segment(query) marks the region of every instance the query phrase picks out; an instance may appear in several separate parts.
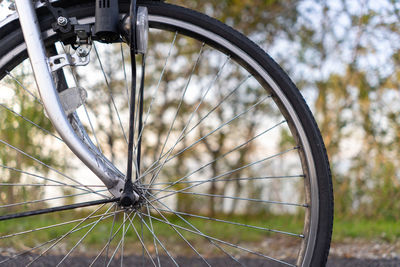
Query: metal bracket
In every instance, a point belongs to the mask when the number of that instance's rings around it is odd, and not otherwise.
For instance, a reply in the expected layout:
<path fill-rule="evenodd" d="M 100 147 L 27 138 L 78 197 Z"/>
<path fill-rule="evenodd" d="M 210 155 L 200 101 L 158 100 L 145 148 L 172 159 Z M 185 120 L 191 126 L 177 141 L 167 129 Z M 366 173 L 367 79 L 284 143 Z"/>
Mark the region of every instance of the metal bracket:
<path fill-rule="evenodd" d="M 62 8 L 53 7 L 49 0 L 40 0 L 40 2 L 44 4 L 49 10 L 52 14 L 56 21 L 52 25 L 52 26 L 55 32 L 59 31 L 64 34 L 71 32 L 73 29 L 71 22 L 65 10 Z"/>
<path fill-rule="evenodd" d="M 78 54 L 78 50 L 77 53 L 71 54 L 73 55 L 67 54 L 61 54 L 53 56 L 49 58 L 48 59 L 51 71 L 53 72 L 58 70 L 68 65 L 73 66 L 86 66 L 90 61 L 90 55 L 88 54 L 85 56 L 79 56 Z"/>
<path fill-rule="evenodd" d="M 77 109 L 85 103 L 88 95 L 87 94 L 86 90 L 80 87 L 73 87 L 65 90 L 60 93 L 59 94 L 60 101 L 62 105 L 66 115 L 68 116 L 75 112 Z"/>

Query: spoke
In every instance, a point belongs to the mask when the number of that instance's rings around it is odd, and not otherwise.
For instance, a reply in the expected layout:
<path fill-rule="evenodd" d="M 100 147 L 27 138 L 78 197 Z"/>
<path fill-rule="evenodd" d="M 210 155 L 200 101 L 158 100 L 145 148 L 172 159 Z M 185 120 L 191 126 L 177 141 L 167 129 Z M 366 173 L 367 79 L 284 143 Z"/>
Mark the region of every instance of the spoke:
<path fill-rule="evenodd" d="M 233 118 L 217 127 L 217 128 L 213 130 L 193 143 L 187 147 L 181 150 L 177 153 L 175 154 L 171 157 L 166 160 L 166 162 L 167 162 L 175 158 L 186 151 L 190 149 L 202 141 L 221 129 L 232 122 L 240 117 L 245 114 L 246 114 L 253 109 L 263 102 L 267 99 L 271 98 L 271 96 L 267 96 L 263 98 L 246 110 L 237 115 Z M 280 125 L 287 121 L 284 121 L 279 124 Z M 163 166 L 159 167 L 162 168 Z"/>
<path fill-rule="evenodd" d="M 127 224 L 128 220 L 127 218 L 132 214 L 132 212 L 128 215 L 127 216 L 125 212 L 124 215 L 124 219 L 120 226 L 118 228 L 113 235 L 110 241 L 109 242 L 112 242 L 117 234 L 120 232 L 121 228 L 123 229 L 123 235 L 124 237 L 129 228 L 129 223 L 125 232 L 124 233 L 126 222 Z M 102 254 L 109 244 L 110 243 L 107 243 L 97 255 L 94 260 L 93 260 L 89 266 L 89 267 L 93 266 L 98 259 Z M 136 215 L 135 213 L 134 218 Z"/>
<path fill-rule="evenodd" d="M 98 224 L 105 215 L 104 215 L 98 219 L 92 226 L 81 238 L 69 251 L 57 265 L 57 267 L 61 265 L 69 256 L 76 248 L 79 244 L 81 244 L 83 240 L 87 237 Z M 107 211 L 108 212 L 111 208 L 116 206 L 115 202 Z"/>
<path fill-rule="evenodd" d="M 128 219 L 129 221 L 139 240 L 142 245 L 143 248 L 150 259 L 153 265 L 156 266 L 157 266 L 154 261 L 151 255 L 147 249 L 143 241 L 138 232 L 131 219 L 129 217 Z M 139 213 L 138 216 L 138 218 L 139 216 L 142 222 L 143 220 Z"/>
<path fill-rule="evenodd" d="M 57 173 L 71 181 L 72 181 L 81 186 L 86 188 L 88 190 L 85 190 L 99 195 L 103 197 L 107 197 L 107 196 L 97 193 L 93 190 L 94 189 L 89 188 L 76 180 L 59 171 L 52 167 L 39 160 L 23 151 L 15 147 L 0 139 L 0 143 L 2 143 L 12 149 L 18 152 L 19 153 L 24 155 L 38 163 Z"/>
<path fill-rule="evenodd" d="M 7 110 L 16 116 L 17 116 L 21 118 L 27 122 L 33 125 L 47 134 L 55 138 L 64 143 L 64 141 L 59 137 L 35 123 L 22 115 L 14 111 L 3 104 L 0 103 L 0 106 Z"/>
<path fill-rule="evenodd" d="M 175 260 L 170 253 L 165 247 L 162 243 L 157 237 L 154 233 L 149 227 L 144 220 L 142 216 L 138 213 L 137 213 L 139 218 L 143 220 L 143 223 L 149 231 L 157 241 L 173 262 L 176 266 L 180 266 L 179 265 Z M 132 221 L 131 220 L 131 225 L 133 225 Z M 148 215 L 144 214 L 142 214 L 146 216 Z"/>
<path fill-rule="evenodd" d="M 155 249 L 157 260 L 158 266 L 160 267 L 161 265 L 158 251 L 158 247 L 155 239 L 153 236 L 153 241 Z M 151 227 L 152 232 L 155 232 L 154 229 L 152 221 L 152 220 L 149 216 L 150 229 Z M 146 210 L 148 215 L 150 215 L 150 211 L 148 205 L 146 205 Z"/>
<path fill-rule="evenodd" d="M 239 88 L 253 76 L 251 75 L 246 76 L 241 82 L 240 81 L 237 87 L 236 87 L 228 94 L 215 106 L 204 116 L 187 132 L 186 133 L 179 141 L 183 140 L 186 136 L 190 133 L 207 118 L 217 109 L 231 96 L 235 93 L 236 93 Z"/>
<path fill-rule="evenodd" d="M 123 243 L 123 239 L 122 237 L 118 244 L 111 257 L 107 265 L 107 261 L 105 266 L 108 266 L 106 267 L 110 266 L 110 265 L 116 254 L 119 249 L 119 247 L 121 247 Z M 126 236 L 126 234 L 129 229 L 129 224 L 128 227 L 126 231 L 124 232 L 122 232 L 123 237 L 125 234 Z M 124 223 L 124 227 L 125 229 L 125 225 Z M 121 257 L 123 256 L 122 254 Z"/>
<path fill-rule="evenodd" d="M 289 263 L 263 254 L 243 247 L 238 245 L 212 237 L 208 235 L 199 233 L 193 230 L 177 225 L 166 221 L 150 215 L 153 219 L 160 222 L 189 232 L 212 240 L 234 248 L 239 249 L 248 253 L 256 255 L 276 262 L 290 266 L 296 267 L 297 266 Z M 144 214 L 143 215 L 147 217 L 148 215 Z"/>
<path fill-rule="evenodd" d="M 15 255 L 11 257 L 0 262 L 0 264 L 6 263 L 6 262 L 14 260 L 18 257 L 29 253 L 42 247 L 46 245 L 56 241 L 59 237 L 57 237 L 43 243 L 36 246 L 28 250 L 26 250 Z M 77 232 L 90 226 L 96 222 L 93 222 L 78 228 L 71 232 L 71 234 Z M 108 215 L 107 217 L 103 218 L 103 220 L 108 219 L 106 218 L 110 217 L 114 215 Z M 93 218 L 98 217 L 103 215 L 98 215 L 93 217 L 92 217 L 89 219 Z M 83 218 L 82 220 L 84 220 Z"/>
<path fill-rule="evenodd" d="M 37 97 L 29 90 L 17 79 L 8 71 L 6 70 L 7 75 L 11 77 L 20 87 L 35 99 L 35 101 L 37 101 L 40 105 L 44 105 L 43 104 L 39 98 Z"/>
<path fill-rule="evenodd" d="M 217 109 L 232 95 L 251 77 L 252 77 L 252 75 L 248 75 L 248 76 L 244 78 L 234 90 L 233 90 L 228 94 L 214 107 L 203 117 L 188 131 L 181 137 L 179 138 L 177 142 L 179 143 L 181 141 L 187 136 L 195 129 L 208 117 Z M 150 166 L 149 165 L 149 169 L 153 167 L 155 163 L 159 162 L 157 161 Z M 169 151 L 166 151 L 168 152 L 161 156 L 161 158 L 164 158 L 165 156 Z"/>
<path fill-rule="evenodd" d="M 105 73 L 104 68 L 102 63 L 96 46 L 94 42 L 93 45 L 93 46 L 101 69 L 110 95 L 112 103 L 117 115 L 121 129 L 122 132 L 125 139 L 126 143 L 128 143 L 128 140 L 124 129 L 122 123 L 118 109 L 116 105 L 115 100 L 113 95 L 112 90 L 107 77 Z"/>
<path fill-rule="evenodd" d="M 91 194 L 91 192 L 84 192 L 86 193 L 73 194 L 62 196 L 49 198 L 36 200 L 29 201 L 17 203 L 8 204 L 0 206 L 0 208 L 7 208 L 12 207 L 29 204 L 33 204 L 43 202 L 49 201 L 56 200 L 73 197 L 87 195 L 87 194 Z M 97 192 L 103 192 L 108 190 L 100 190 L 98 191 L 94 191 Z"/>
<path fill-rule="evenodd" d="M 123 226 L 121 240 L 122 241 L 121 246 L 121 259 L 120 266 L 123 267 L 124 251 L 125 236 L 127 231 L 125 231 L 125 226 L 126 228 L 125 223 Z M 124 213 L 124 222 L 126 219 L 126 213 Z M 127 229 L 128 230 L 129 228 L 129 224 Z"/>
<path fill-rule="evenodd" d="M 64 187 L 67 185 L 50 184 L 25 184 L 7 183 L 0 183 L 0 186 L 11 186 L 26 187 L 30 186 L 35 187 Z M 97 185 L 85 185 L 88 187 L 105 187 L 107 186 Z"/>
<path fill-rule="evenodd" d="M 0 221 L 33 216 L 51 213 L 69 210 L 86 207 L 99 205 L 108 203 L 117 202 L 119 201 L 119 197 L 115 199 L 108 199 L 93 201 L 86 202 L 68 205 L 60 206 L 52 208 L 48 208 L 37 210 L 30 211 L 11 214 L 0 216 Z"/>
<path fill-rule="evenodd" d="M 245 227 L 258 230 L 265 231 L 282 234 L 301 238 L 304 238 L 304 235 L 283 231 L 257 226 L 249 225 L 241 223 L 214 218 L 199 215 L 183 212 L 179 212 L 174 210 L 168 209 L 168 210 L 157 208 L 160 211 L 166 212 L 174 214 L 178 214 L 192 217 L 207 220 L 224 223 L 234 225 Z"/>
<path fill-rule="evenodd" d="M 140 220 L 141 236 L 142 240 L 144 240 L 143 224 L 143 220 Z M 142 248 L 142 266 L 144 267 L 145 262 L 144 258 L 145 258 L 144 252 L 144 248 Z"/>
<path fill-rule="evenodd" d="M 241 167 L 235 169 L 224 173 L 214 177 L 209 180 L 193 185 L 189 186 L 175 192 L 182 192 L 190 189 L 197 186 L 201 185 L 210 181 L 217 180 L 220 178 L 231 174 L 244 169 L 255 165 L 272 159 L 290 152 L 298 149 L 298 147 L 293 147 L 295 148 L 290 149 L 265 158 L 259 160 L 245 165 Z M 170 193 L 168 196 L 168 194 L 157 199 L 159 200 L 171 196 L 169 195 L 177 194 L 175 193 Z M 178 180 L 178 182 L 182 181 L 184 179 L 188 178 L 188 176 L 186 176 Z M 170 186 L 169 186 L 165 189 L 169 188 L 174 185 L 174 184 Z M 155 196 L 159 194 L 160 192 L 159 192 L 155 194 Z"/>
<path fill-rule="evenodd" d="M 110 265 L 116 254 L 119 249 L 119 247 L 123 246 L 122 245 L 122 241 L 123 243 L 122 239 L 121 239 L 118 244 L 111 257 L 107 264 L 105 265 L 106 267 L 110 266 Z"/>
<path fill-rule="evenodd" d="M 173 40 L 170 45 L 168 53 L 166 58 L 161 72 L 160 77 L 154 91 L 152 95 L 152 97 L 148 110 L 147 110 L 145 118 L 144 123 L 142 130 L 139 134 L 139 138 L 141 136 L 148 119 L 150 115 L 151 109 L 153 105 L 158 92 L 167 67 L 168 62 L 170 57 L 177 38 L 178 32 L 175 32 L 175 34 Z"/>
<path fill-rule="evenodd" d="M 62 182 L 58 181 L 42 176 L 24 171 L 14 168 L 6 166 L 0 164 L 0 168 L 2 168 L 10 170 L 24 174 L 41 179 L 47 181 L 56 183 L 60 186 L 70 187 L 83 191 L 88 192 L 90 191 L 82 188 L 78 185 L 72 185 L 66 184 Z M 89 185 L 88 185 L 84 185 L 84 187 L 94 187 Z M 92 193 L 91 190 L 90 193 Z"/>
<path fill-rule="evenodd" d="M 178 144 L 179 143 L 179 139 L 183 136 L 186 130 L 190 124 L 196 113 L 202 104 L 209 92 L 213 87 L 215 83 L 221 75 L 222 71 L 231 58 L 229 55 L 221 66 L 218 71 L 214 79 L 210 84 L 206 91 L 205 92 L 202 96 L 199 103 L 191 114 L 189 119 L 188 121 L 182 130 L 177 140 L 170 150 L 166 154 L 165 160 L 163 162 L 158 168 L 158 169 L 151 179 L 150 184 L 151 184 L 155 181 L 164 165 L 166 164 L 169 157 L 172 152 Z M 157 162 L 161 162 L 161 158 L 158 158 Z"/>
<path fill-rule="evenodd" d="M 116 215 L 117 215 L 115 212 L 114 216 L 111 229 L 110 230 L 109 238 L 107 244 L 106 252 L 105 265 L 107 262 L 109 251 L 109 245 L 110 245 L 113 232 L 115 224 L 116 219 Z M 115 204 L 115 208 L 114 211 L 116 211 L 117 207 Z"/>
<path fill-rule="evenodd" d="M 213 160 L 204 165 L 187 175 L 184 179 L 185 179 L 205 168 L 225 157 L 235 151 L 236 151 L 245 146 L 251 142 L 267 133 L 277 127 L 285 123 L 287 121 L 283 121 L 266 130 L 255 136 L 243 143 L 239 145 L 227 152 Z M 154 172 L 157 167 L 142 175 L 142 179 L 150 172 Z M 171 184 L 173 185 L 180 183 L 181 183 L 180 178 L 179 180 Z M 153 183 L 152 185 L 161 184 L 159 183 Z"/>
<path fill-rule="evenodd" d="M 165 147 L 168 141 L 172 130 L 178 116 L 185 97 L 189 86 L 192 79 L 194 73 L 200 61 L 201 57 L 203 53 L 203 49 L 205 45 L 204 43 L 203 43 L 198 54 L 195 64 L 193 65 L 192 70 L 187 80 L 179 103 L 174 117 L 167 134 L 165 141 L 163 145 L 159 156 L 159 161 L 163 154 Z"/>
<path fill-rule="evenodd" d="M 86 218 L 79 223 L 66 233 L 60 237 L 55 240 L 52 244 L 39 255 L 35 258 L 29 262 L 27 266 L 29 266 L 32 264 L 50 250 L 57 245 L 57 244 L 68 236 L 76 229 L 92 216 L 92 215 L 96 213 L 106 205 L 107 204 L 103 204 L 86 217 Z M 112 206 L 111 207 L 104 213 L 108 213 Z"/>
<path fill-rule="evenodd" d="M 283 121 L 266 130 L 251 138 L 245 142 L 239 145 L 227 152 L 208 163 L 197 169 L 193 171 L 187 175 L 181 178 L 174 182 L 170 185 L 164 188 L 166 189 L 170 188 L 178 183 L 182 182 L 182 181 L 187 179 L 196 173 L 197 173 L 207 167 L 230 154 L 235 151 L 245 146 L 251 142 L 267 133 L 272 130 L 285 123 L 287 121 Z M 212 181 L 217 180 L 213 177 L 200 183 L 201 184 Z M 152 185 L 147 186 L 150 188 L 151 186 Z"/>
<path fill-rule="evenodd" d="M 125 225 L 126 223 L 123 224 L 123 229 L 122 234 L 123 236 L 119 242 L 110 259 L 107 265 L 107 261 L 106 263 L 105 267 L 106 266 L 108 267 L 111 263 L 115 256 L 119 248 L 123 246 L 124 238 L 123 238 L 126 234 L 130 227 L 129 223 L 128 226 L 125 232 Z M 121 259 L 123 256 L 124 255 L 121 255 Z M 118 233 L 117 231 L 116 235 Z"/>
<path fill-rule="evenodd" d="M 24 231 L 3 236 L 0 236 L 0 240 L 16 236 L 27 234 L 39 231 L 53 228 L 61 226 L 70 224 L 75 222 L 79 222 L 85 220 L 85 218 L 79 218 L 81 219 L 77 219 L 66 222 L 55 224 L 48 226 L 38 228 Z M 109 215 L 113 216 L 114 215 L 123 212 L 121 211 L 111 212 L 113 213 L 104 214 L 108 216 Z M 92 219 L 97 218 L 102 216 L 104 215 L 95 215 L 97 216 L 92 216 L 88 219 Z"/>
<path fill-rule="evenodd" d="M 100 144 L 97 138 L 96 132 L 95 131 L 91 120 L 85 103 L 81 104 L 83 105 L 86 116 L 87 116 L 90 127 L 96 142 L 97 147 L 99 150 L 102 155 L 103 153 L 103 152 L 101 148 Z"/>
<path fill-rule="evenodd" d="M 238 260 L 221 247 L 212 240 L 206 238 L 207 240 L 215 246 L 232 259 L 238 263 L 243 266 Z M 202 234 L 202 232 L 181 216 L 179 214 L 175 214 L 175 215 L 187 224 L 198 233 Z M 155 210 L 162 216 L 164 220 L 169 221 L 163 215 L 160 211 L 160 209 L 156 208 L 154 205 L 149 202 L 149 203 L 152 207 Z M 157 202 L 169 210 L 171 210 L 170 208 L 163 203 L 159 201 Z M 206 263 L 207 264 L 209 265 L 207 261 L 199 254 L 198 254 Z M 150 213 L 148 213 L 149 217 L 148 217 L 151 221 Z M 147 197 L 146 200 L 147 201 L 148 201 Z"/>
<path fill-rule="evenodd" d="M 168 54 L 165 60 L 158 82 L 153 94 L 152 93 L 152 98 L 143 123 L 143 126 L 138 136 L 138 141 L 142 136 L 142 134 L 147 123 L 147 121 L 150 115 L 152 107 L 160 87 L 167 65 L 169 59 L 171 55 L 172 50 L 175 45 L 176 40 L 177 38 L 178 32 L 175 32 L 175 34 L 172 42 L 169 48 Z M 135 147 L 135 151 L 136 153 L 136 149 Z"/>
<path fill-rule="evenodd" d="M 201 259 L 209 266 L 211 266 L 206 260 L 193 246 L 176 228 L 172 226 L 173 229 L 184 241 Z M 146 198 L 146 199 L 151 206 L 157 211 L 163 219 L 169 222 L 169 221 L 163 214 L 159 212 L 158 211 Z M 148 218 L 150 218 L 149 216 Z"/>
<path fill-rule="evenodd" d="M 220 125 L 215 129 L 199 139 L 187 147 L 181 150 L 169 158 L 169 154 L 163 164 L 155 167 L 159 173 L 164 165 L 175 158 L 189 149 L 193 147 L 208 137 L 221 129 L 232 122 L 250 111 L 267 99 L 271 98 L 271 96 L 270 95 L 263 98 L 255 104 L 228 121 Z M 235 150 L 247 144 L 256 138 L 283 124 L 287 122 L 285 120 L 281 122 L 268 129 L 262 133 L 251 139 L 242 145 L 236 148 L 235 149 Z M 143 176 L 147 174 L 146 171 L 143 175 Z M 173 151 L 171 150 L 168 152 L 170 153 Z M 154 169 L 150 171 L 153 173 Z M 178 138 L 178 142 L 180 142 L 179 140 Z M 223 155 L 226 156 L 226 154 Z"/>
<path fill-rule="evenodd" d="M 246 201 L 263 203 L 270 204 L 283 205 L 292 206 L 305 207 L 309 207 L 307 206 L 309 205 L 305 204 L 292 203 L 288 202 L 272 201 L 259 199 L 247 198 L 228 196 L 224 195 L 220 195 L 204 193 L 187 192 L 183 191 L 168 190 L 162 189 L 152 189 L 153 191 L 164 192 L 173 193 L 168 195 L 168 197 L 173 195 L 176 194 L 187 194 L 191 195 L 208 197 L 228 199 L 241 200 Z M 165 198 L 165 195 L 164 197 L 161 198 Z"/>
<path fill-rule="evenodd" d="M 242 181 L 263 180 L 287 179 L 303 178 L 306 176 L 304 175 L 292 175 L 288 176 L 275 176 L 255 177 L 245 177 L 235 178 L 219 179 L 216 181 L 211 180 L 213 179 L 201 180 L 195 180 L 176 182 L 178 183 L 171 182 L 167 182 L 153 183 L 153 186 L 163 185 L 180 184 L 192 184 L 201 183 L 205 181 L 208 182 L 223 182 Z M 148 184 L 140 184 L 143 186 L 148 186 Z M 146 187 L 138 187 L 143 189 Z M 148 188 L 153 190 L 153 187 Z"/>

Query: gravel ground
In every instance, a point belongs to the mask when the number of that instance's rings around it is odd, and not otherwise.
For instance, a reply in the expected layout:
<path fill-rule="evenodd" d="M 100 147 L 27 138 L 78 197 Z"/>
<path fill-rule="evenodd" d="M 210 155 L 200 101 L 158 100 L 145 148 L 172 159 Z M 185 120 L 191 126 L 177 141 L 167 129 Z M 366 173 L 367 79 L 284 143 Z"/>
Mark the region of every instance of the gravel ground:
<path fill-rule="evenodd" d="M 375 241 L 355 240 L 353 239 L 338 243 L 333 243 L 331 246 L 330 255 L 327 266 L 330 267 L 366 267 L 364 266 L 373 267 L 400 267 L 400 240 L 394 243 L 389 243 L 382 241 Z"/>
<path fill-rule="evenodd" d="M 334 243 L 331 245 L 330 256 L 336 258 L 348 258 L 367 259 L 371 260 L 378 259 L 400 259 L 400 239 L 396 242 L 392 243 L 381 241 L 368 241 L 357 239 L 349 240 L 339 243 Z"/>
<path fill-rule="evenodd" d="M 333 258 L 335 257 L 329 259 L 327 266 L 328 267 L 396 267 L 400 266 L 400 259 L 367 259 L 345 258 Z M 82 257 L 72 257 L 62 265 L 65 266 L 74 266 L 78 267 L 89 266 L 92 260 L 93 259 Z M 55 266 L 62 258 L 61 256 L 47 256 L 31 266 L 38 267 Z M 266 266 L 273 267 L 284 266 L 280 264 L 267 263 L 264 261 L 257 259 L 252 259 L 241 259 L 242 264 L 246 266 L 262 267 Z M 201 260 L 188 258 L 178 258 L 177 261 L 180 266 L 207 266 Z M 213 266 L 235 266 L 229 258 L 218 258 L 214 259 L 209 259 L 208 262 Z M 142 262 L 140 257 L 128 257 L 124 259 L 124 266 L 143 266 Z M 28 259 L 19 259 L 21 260 L 11 262 L 1 266 L 13 267 L 17 267 L 26 265 Z M 175 266 L 171 261 L 166 258 L 161 258 L 161 265 L 169 267 L 171 266 Z M 105 266 L 105 258 L 100 258 L 94 266 Z M 146 266 L 153 266 L 152 262 L 148 261 L 143 264 Z M 120 263 L 110 264 L 110 266 L 120 266 Z"/>
<path fill-rule="evenodd" d="M 390 260 L 384 259 L 377 259 L 373 260 L 369 259 L 344 258 L 330 258 L 328 261 L 327 267 L 399 267 L 400 265 L 400 259 L 394 259 Z"/>
<path fill-rule="evenodd" d="M 361 240 L 349 240 L 344 242 L 332 244 L 330 255 L 327 266 L 332 267 L 400 267 L 400 241 L 393 243 L 388 243 L 380 241 L 373 242 L 369 242 Z M 64 263 L 63 266 L 89 266 L 93 259 L 88 257 L 71 255 Z M 43 267 L 56 265 L 64 256 L 60 256 L 51 255 L 41 258 L 31 266 L 38 266 Z M 261 259 L 249 258 L 243 258 L 239 260 L 246 266 L 272 266 L 283 266 L 279 264 L 267 263 Z M 205 266 L 203 262 L 199 259 L 180 257 L 175 260 L 181 266 Z M 38 255 L 28 255 L 0 266 L 4 266 L 17 267 L 26 265 L 26 263 L 35 258 Z M 233 267 L 232 260 L 228 258 L 215 258 L 206 260 L 213 266 L 226 266 Z M 124 266 L 142 266 L 141 257 L 133 256 L 124 258 Z M 171 260 L 167 257 L 161 257 L 161 266 L 175 266 Z M 99 258 L 94 266 L 105 266 L 106 258 Z M 146 261 L 143 266 L 153 266 L 152 262 Z M 112 266 L 120 266 L 120 262 L 109 265 Z M 0 262 L 5 258 L 0 254 Z"/>

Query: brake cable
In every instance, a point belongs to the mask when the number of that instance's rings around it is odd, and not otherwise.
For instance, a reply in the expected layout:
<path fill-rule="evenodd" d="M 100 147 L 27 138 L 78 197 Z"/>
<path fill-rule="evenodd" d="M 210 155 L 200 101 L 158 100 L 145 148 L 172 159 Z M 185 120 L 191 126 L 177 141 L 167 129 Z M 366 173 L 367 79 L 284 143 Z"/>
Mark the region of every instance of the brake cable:
<path fill-rule="evenodd" d="M 136 197 L 139 196 L 141 192 L 136 192 L 132 178 L 133 164 L 135 159 L 136 181 L 140 178 L 141 148 L 142 139 L 143 119 L 142 121 L 143 113 L 144 87 L 145 59 L 145 53 L 142 54 L 142 66 L 141 79 L 139 92 L 138 129 L 138 139 L 136 148 L 137 152 L 136 157 L 134 160 L 133 155 L 135 128 L 135 118 L 136 96 L 137 91 L 136 84 L 137 75 L 136 62 L 137 45 L 136 40 L 137 5 L 136 4 L 136 0 L 131 0 L 129 21 L 130 25 L 129 34 L 132 76 L 130 101 L 129 106 L 130 109 L 129 114 L 129 128 L 128 147 L 127 172 L 125 184 L 123 192 L 121 196 L 120 205 L 123 207 L 132 207 L 140 200 Z"/>

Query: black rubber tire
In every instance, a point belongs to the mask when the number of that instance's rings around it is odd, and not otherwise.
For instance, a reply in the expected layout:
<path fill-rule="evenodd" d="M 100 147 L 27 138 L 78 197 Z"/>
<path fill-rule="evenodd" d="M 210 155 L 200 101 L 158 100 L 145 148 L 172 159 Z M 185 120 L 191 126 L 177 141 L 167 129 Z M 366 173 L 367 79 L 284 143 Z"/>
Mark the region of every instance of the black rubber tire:
<path fill-rule="evenodd" d="M 274 81 L 280 87 L 301 121 L 312 151 L 313 158 L 318 179 L 319 213 L 316 239 L 312 254 L 311 266 L 325 266 L 329 252 L 333 221 L 333 196 L 330 170 L 325 148 L 320 132 L 311 112 L 305 102 L 299 91 L 282 69 L 265 52 L 243 35 L 215 19 L 191 10 L 157 1 L 138 1 L 147 6 L 150 14 L 160 15 L 184 21 L 206 29 L 224 38 L 245 52 L 267 71 Z M 14 48 L 23 43 L 23 36 L 17 19 L 0 28 L 0 61 Z M 63 0 L 53 4 L 65 8 L 70 16 L 80 18 L 94 15 L 94 0 Z M 8 60 L 6 64 L 0 65 L 0 79 L 6 75 L 6 71 L 10 71 L 28 56 L 25 50 L 12 55 L 12 60 Z M 42 30 L 49 29 L 53 20 L 46 8 L 41 8 L 37 11 Z M 120 11 L 126 14 L 130 1 L 120 0 Z M 45 40 L 46 44 L 54 42 L 54 38 Z M 186 34 L 196 37 L 196 33 L 186 32 Z M 248 66 L 248 70 L 253 74 L 257 73 Z M 233 58 L 240 61 L 237 55 L 231 54 Z M 212 44 L 214 40 L 207 40 Z M 223 51 L 229 54 L 231 51 Z"/>

